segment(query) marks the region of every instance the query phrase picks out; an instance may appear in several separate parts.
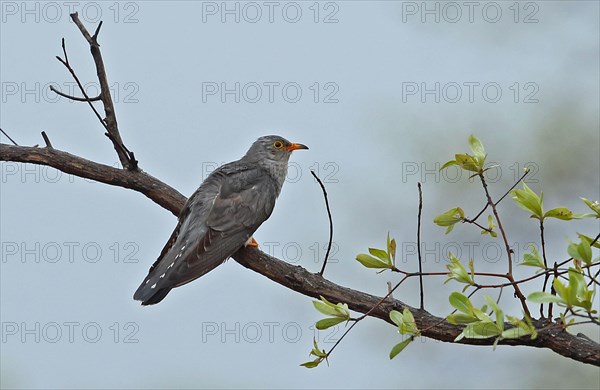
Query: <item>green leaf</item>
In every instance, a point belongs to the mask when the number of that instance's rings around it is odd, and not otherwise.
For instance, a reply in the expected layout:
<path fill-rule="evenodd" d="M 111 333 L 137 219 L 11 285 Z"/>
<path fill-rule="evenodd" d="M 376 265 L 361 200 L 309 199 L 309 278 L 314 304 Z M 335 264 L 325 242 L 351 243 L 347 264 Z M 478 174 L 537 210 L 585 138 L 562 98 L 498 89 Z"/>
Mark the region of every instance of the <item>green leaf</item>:
<path fill-rule="evenodd" d="M 373 248 L 369 248 L 369 253 L 374 256 L 386 263 L 390 263 L 390 259 L 388 254 L 386 251 L 379 249 Z"/>
<path fill-rule="evenodd" d="M 504 330 L 504 314 L 497 304 L 489 295 L 485 294 L 484 298 L 494 312 L 496 316 L 496 324 L 499 330 L 502 331 Z"/>
<path fill-rule="evenodd" d="M 337 317 L 329 317 L 331 318 L 326 318 L 318 321 L 315 325 L 315 327 L 319 330 L 323 330 L 329 328 L 338 324 L 347 320 L 345 318 Z"/>
<path fill-rule="evenodd" d="M 413 316 L 409 309 L 405 308 L 402 313 L 395 310 L 390 311 L 389 315 L 391 320 L 398 326 L 398 331 L 402 334 L 418 335 L 420 333 L 417 327 Z"/>
<path fill-rule="evenodd" d="M 313 301 L 313 304 L 316 309 L 323 314 L 331 316 L 334 316 L 338 314 L 337 310 L 333 307 L 322 302 L 318 301 Z"/>
<path fill-rule="evenodd" d="M 391 361 L 396 355 L 397 355 L 409 344 L 413 341 L 413 337 L 411 337 L 395 345 L 390 352 L 389 356 Z"/>
<path fill-rule="evenodd" d="M 532 213 L 531 217 L 541 220 L 544 218 L 543 211 L 542 203 L 543 195 L 539 196 L 533 191 L 523 182 L 523 190 L 514 189 L 511 193 L 512 197 L 519 207 L 523 209 Z"/>
<path fill-rule="evenodd" d="M 456 163 L 463 169 L 469 171 L 478 173 L 483 170 L 483 166 L 480 163 L 476 158 L 467 154 L 456 154 L 455 159 Z"/>
<path fill-rule="evenodd" d="M 596 218 L 600 218 L 600 204 L 597 200 L 593 202 L 585 198 L 581 198 L 584 202 L 594 213 Z"/>
<path fill-rule="evenodd" d="M 489 322 L 482 321 L 474 323 L 468 324 L 463 331 L 464 337 L 468 338 L 477 339 L 484 339 L 494 337 L 500 335 L 501 331 L 494 322 Z"/>
<path fill-rule="evenodd" d="M 471 258 L 468 263 L 470 274 L 470 278 L 473 282 L 474 278 L 475 271 L 474 268 L 474 262 L 472 258 Z"/>
<path fill-rule="evenodd" d="M 356 256 L 356 260 L 357 260 L 364 266 L 368 268 L 372 268 L 381 269 L 389 268 L 389 264 L 382 261 L 369 255 L 365 254 L 360 254 Z"/>
<path fill-rule="evenodd" d="M 528 335 L 532 334 L 526 330 L 519 327 L 515 327 L 506 330 L 501 333 L 501 338 L 506 339 L 514 339 L 522 337 Z"/>
<path fill-rule="evenodd" d="M 479 165 L 482 169 L 484 164 L 486 156 L 485 150 L 482 144 L 479 139 L 477 139 L 474 135 L 470 135 L 469 140 L 469 144 L 477 161 Z"/>
<path fill-rule="evenodd" d="M 552 302 L 557 303 L 565 303 L 565 301 L 559 296 L 551 294 L 547 292 L 532 292 L 527 298 L 527 300 L 532 302 L 535 303 L 548 303 Z"/>
<path fill-rule="evenodd" d="M 340 303 L 336 304 L 331 303 L 326 299 L 324 297 L 320 296 L 321 301 L 313 301 L 313 304 L 317 310 L 326 315 L 331 316 L 339 317 L 345 319 L 349 319 L 350 315 L 347 304 Z"/>
<path fill-rule="evenodd" d="M 567 302 L 575 306 L 581 307 L 588 311 L 588 312 L 592 310 L 592 300 L 594 293 L 593 289 L 588 291 L 586 281 L 583 274 L 576 270 L 572 268 L 568 270 L 569 278 L 569 285 L 570 295 L 571 299 Z"/>
<path fill-rule="evenodd" d="M 553 285 L 554 289 L 558 295 L 562 298 L 564 302 L 568 304 L 569 302 L 569 292 L 567 287 L 557 278 L 556 277 L 553 281 Z"/>
<path fill-rule="evenodd" d="M 545 266 L 541 257 L 536 248 L 533 244 L 530 244 L 530 247 L 531 253 L 525 253 L 524 256 L 524 260 L 521 264 L 521 265 L 528 266 L 537 267 L 545 270 Z"/>
<path fill-rule="evenodd" d="M 492 320 L 484 311 L 474 307 L 473 309 L 473 313 L 480 321 L 485 322 L 493 322 Z"/>
<path fill-rule="evenodd" d="M 460 313 L 455 313 L 457 314 L 451 314 L 446 317 L 447 321 L 452 324 L 456 325 L 461 324 L 465 324 L 480 321 L 477 317 L 473 315 Z"/>
<path fill-rule="evenodd" d="M 328 354 L 323 350 L 321 350 L 319 349 L 315 338 L 313 338 L 313 349 L 311 352 L 311 354 L 315 356 L 324 358 L 328 356 Z"/>
<path fill-rule="evenodd" d="M 389 252 L 392 258 L 393 262 L 394 263 L 395 263 L 396 253 L 396 243 L 395 239 L 392 239 L 390 243 Z"/>
<path fill-rule="evenodd" d="M 514 325 L 520 329 L 520 336 L 527 335 L 531 335 L 532 340 L 537 337 L 537 332 L 535 328 L 532 323 L 530 318 L 526 316 L 525 317 L 526 322 L 522 320 L 515 317 L 509 316 L 507 314 L 507 318 L 510 323 Z M 512 338 L 507 336 L 502 336 L 505 338 Z M 507 334 L 510 336 L 510 333 Z M 517 331 L 512 331 L 515 332 Z"/>
<path fill-rule="evenodd" d="M 458 164 L 455 160 L 451 160 L 447 162 L 440 168 L 440 171 L 447 168 L 447 167 L 455 165 L 459 165 Z"/>
<path fill-rule="evenodd" d="M 547 211 L 544 215 L 544 218 L 554 218 L 562 220 L 566 220 L 579 219 L 583 217 L 583 215 L 581 214 L 573 214 L 573 212 L 567 208 L 565 207 L 558 207 L 560 208 L 555 208 Z"/>
<path fill-rule="evenodd" d="M 461 312 L 472 316 L 473 310 L 473 306 L 468 297 L 458 292 L 454 292 L 450 294 L 449 299 L 450 304 L 456 309 Z"/>
<path fill-rule="evenodd" d="M 434 218 L 434 223 L 442 227 L 447 227 L 446 234 L 453 230 L 455 224 L 464 220 L 464 211 L 460 207 L 456 207 L 445 212 L 439 215 Z"/>
<path fill-rule="evenodd" d="M 484 230 L 483 229 L 481 233 L 483 234 L 487 234 L 488 232 L 493 238 L 497 237 L 497 233 L 494 231 L 492 230 L 497 226 L 494 222 L 492 215 L 488 215 L 488 227 L 489 231 Z"/>
<path fill-rule="evenodd" d="M 312 361 L 306 362 L 299 365 L 308 368 L 313 368 L 317 367 L 320 363 L 328 357 L 328 354 L 324 351 L 326 350 L 321 350 L 319 349 L 317 344 L 316 339 L 313 338 L 313 346 L 314 346 L 309 355 L 310 356 L 316 356 L 316 359 Z"/>
<path fill-rule="evenodd" d="M 590 242 L 582 238 L 579 244 L 570 243 L 568 247 L 568 254 L 574 259 L 581 261 L 587 265 L 591 265 L 592 261 L 592 251 L 590 246 Z"/>
<path fill-rule="evenodd" d="M 395 310 L 391 310 L 389 314 L 390 319 L 398 326 L 401 326 L 403 322 L 403 318 L 402 313 L 399 312 Z"/>
<path fill-rule="evenodd" d="M 461 283 L 464 283 L 468 285 L 473 285 L 474 281 L 470 275 L 464 267 L 460 262 L 460 261 L 453 256 L 452 253 L 449 253 L 449 258 L 450 256 L 451 263 L 446 266 L 449 272 L 447 278 L 444 283 L 446 283 L 451 280 L 455 280 Z"/>
<path fill-rule="evenodd" d="M 412 314 L 408 308 L 404 308 L 402 318 L 403 316 L 403 324 L 399 328 L 400 334 L 407 334 L 416 335 L 420 334 L 419 330 Z"/>
<path fill-rule="evenodd" d="M 314 368 L 318 366 L 322 361 L 323 360 L 318 358 L 313 361 L 306 362 L 299 365 L 308 368 Z"/>
<path fill-rule="evenodd" d="M 585 240 L 591 245 L 592 242 L 594 242 L 593 247 L 598 248 L 600 249 L 600 240 L 597 240 L 595 243 L 594 240 L 594 239 L 588 236 L 578 233 L 578 235 L 581 240 Z"/>
<path fill-rule="evenodd" d="M 390 236 L 389 231 L 388 231 L 386 239 L 386 246 L 387 252 L 389 255 L 391 247 Z"/>

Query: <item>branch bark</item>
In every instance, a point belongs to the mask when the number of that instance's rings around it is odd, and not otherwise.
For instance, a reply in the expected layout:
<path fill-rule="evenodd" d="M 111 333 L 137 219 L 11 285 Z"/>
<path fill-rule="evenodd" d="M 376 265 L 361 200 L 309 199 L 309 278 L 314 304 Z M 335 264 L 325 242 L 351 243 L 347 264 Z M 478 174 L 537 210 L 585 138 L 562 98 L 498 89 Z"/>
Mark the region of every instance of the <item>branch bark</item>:
<path fill-rule="evenodd" d="M 127 188 L 143 194 L 160 206 L 170 211 L 177 217 L 187 198 L 170 186 L 141 170 L 129 171 L 94 162 L 54 148 L 45 148 L 16 146 L 5 144 L 0 144 L 0 161 L 7 161 L 38 164 L 53 167 L 65 173 L 111 185 Z"/>
<path fill-rule="evenodd" d="M 178 215 L 186 200 L 182 194 L 154 177 L 140 171 L 128 171 L 93 162 L 56 149 L 15 146 L 0 143 L 0 160 L 51 166 L 66 173 L 112 185 L 127 188 L 143 194 L 162 207 Z M 240 264 L 288 288 L 308 296 L 316 298 L 320 295 L 335 303 L 342 302 L 347 303 L 350 309 L 362 313 L 369 312 L 382 298 L 338 285 L 322 277 L 318 273 L 314 274 L 299 266 L 294 266 L 253 248 L 243 248 L 232 257 Z M 560 355 L 588 364 L 600 366 L 600 345 L 586 338 L 575 336 L 548 322 L 539 320 L 533 322 L 537 329 L 541 329 L 536 340 L 531 340 L 527 337 L 503 341 L 499 344 L 518 346 L 525 346 L 550 349 Z M 452 342 L 463 329 L 459 326 L 450 324 L 424 310 L 411 307 L 396 299 L 389 298 L 369 315 L 381 319 L 393 325 L 388 313 L 393 309 L 401 311 L 406 307 L 411 311 L 423 336 L 446 342 Z M 492 345 L 494 339 L 463 339 L 459 343 L 473 345 Z"/>

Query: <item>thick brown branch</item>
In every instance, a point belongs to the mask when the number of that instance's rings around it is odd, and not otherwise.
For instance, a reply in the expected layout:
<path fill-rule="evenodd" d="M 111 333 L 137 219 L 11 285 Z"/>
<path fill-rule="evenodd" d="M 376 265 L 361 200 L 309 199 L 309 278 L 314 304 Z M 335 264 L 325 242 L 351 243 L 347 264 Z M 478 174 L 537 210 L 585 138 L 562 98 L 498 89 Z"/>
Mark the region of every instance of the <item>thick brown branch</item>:
<path fill-rule="evenodd" d="M 350 309 L 364 314 L 372 310 L 370 315 L 392 324 L 388 313 L 393 309 L 401 311 L 406 307 L 410 309 L 423 336 L 446 342 L 452 342 L 463 329 L 459 326 L 452 325 L 424 310 L 410 307 L 401 301 L 390 298 L 375 308 L 382 298 L 338 285 L 325 279 L 318 274 L 314 274 L 299 266 L 291 265 L 255 249 L 248 248 L 238 251 L 233 258 L 243 266 L 255 271 L 284 286 L 305 295 L 317 298 L 320 294 L 332 302 L 346 302 Z M 29 163 L 51 166 L 69 174 L 141 192 L 162 207 L 178 215 L 186 200 L 184 196 L 169 186 L 146 173 L 123 170 L 100 164 L 54 149 L 14 146 L 0 143 L 0 161 L 9 161 Z M 574 336 L 561 329 L 558 325 L 548 325 L 548 321 L 533 321 L 536 328 L 543 329 L 535 340 L 531 340 L 527 337 L 511 340 L 504 340 L 500 344 L 548 348 L 563 356 L 585 363 L 600 366 L 600 346 L 586 338 Z M 463 338 L 460 343 L 474 345 L 492 345 L 494 338 L 482 340 Z"/>
<path fill-rule="evenodd" d="M 253 248 L 244 248 L 232 256 L 238 263 L 286 287 L 305 295 L 317 298 L 321 295 L 330 301 L 336 303 L 340 302 L 347 303 L 350 309 L 364 314 L 377 305 L 381 298 L 338 285 L 321 277 L 318 273 L 314 274 L 299 266 L 295 266 L 270 256 L 265 253 Z M 517 339 L 500 341 L 500 344 L 517 346 L 517 345 L 541 348 L 548 348 L 563 356 L 585 363 L 600 366 L 600 346 L 586 338 L 571 335 L 557 325 L 549 327 L 547 321 L 533 321 L 537 329 L 548 327 L 539 333 L 537 339 L 531 340 L 528 336 Z M 371 316 L 379 318 L 395 326 L 389 317 L 389 311 L 394 310 L 402 311 L 405 307 L 410 309 L 419 328 L 423 330 L 423 336 L 446 342 L 453 342 L 457 335 L 463 331 L 461 326 L 453 325 L 423 310 L 409 306 L 398 300 L 389 298 L 370 313 Z M 493 345 L 494 337 L 487 339 L 468 339 L 464 338 L 458 343 L 473 345 Z M 507 328 L 513 325 L 506 324 Z"/>
<path fill-rule="evenodd" d="M 141 170 L 135 171 L 129 171 L 93 162 L 65 152 L 50 148 L 42 148 L 15 146 L 0 143 L 0 161 L 10 161 L 50 166 L 66 173 L 112 185 L 130 189 L 143 194 L 162 207 L 178 215 L 186 200 L 185 196 L 166 184 Z"/>

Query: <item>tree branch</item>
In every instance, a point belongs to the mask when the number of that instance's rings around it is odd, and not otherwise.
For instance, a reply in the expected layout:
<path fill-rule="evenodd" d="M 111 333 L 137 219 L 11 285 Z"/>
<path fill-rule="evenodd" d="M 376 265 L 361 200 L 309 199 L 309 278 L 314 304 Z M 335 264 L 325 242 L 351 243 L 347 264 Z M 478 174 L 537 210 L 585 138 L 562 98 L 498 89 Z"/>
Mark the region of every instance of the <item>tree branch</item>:
<path fill-rule="evenodd" d="M 138 169 L 138 162 L 135 158 L 134 153 L 129 150 L 124 144 L 121 138 L 117 122 L 116 114 L 113 102 L 102 56 L 97 38 L 103 21 L 99 23 L 93 36 L 90 35 L 83 23 L 79 20 L 77 12 L 70 14 L 72 20 L 77 26 L 89 45 L 91 53 L 95 63 L 97 76 L 99 81 L 101 92 L 99 95 L 104 107 L 105 115 L 103 122 L 106 126 L 107 136 L 112 142 L 122 165 L 125 169 L 134 171 Z M 85 100 L 91 105 L 92 99 L 85 95 L 85 91 L 82 87 L 81 90 L 85 97 Z M 63 39 L 63 50 L 65 54 L 65 62 L 61 61 L 69 68 Z M 74 72 L 71 73 L 75 76 Z"/>
<path fill-rule="evenodd" d="M 232 256 L 240 264 L 286 287 L 305 295 L 317 298 L 321 295 L 331 302 L 335 303 L 340 302 L 347 303 L 350 309 L 362 313 L 366 313 L 379 303 L 382 298 L 344 287 L 325 279 L 318 274 L 314 274 L 299 266 L 291 265 L 256 249 L 245 247 Z M 563 356 L 585 363 L 600 366 L 600 346 L 587 338 L 574 336 L 566 332 L 557 324 L 548 325 L 547 321 L 533 320 L 536 329 L 542 329 L 535 340 L 531 340 L 528 336 L 517 339 L 506 339 L 499 342 L 500 345 L 527 346 L 539 348 L 548 348 Z M 408 308 L 414 316 L 416 324 L 422 331 L 422 336 L 446 342 L 452 342 L 462 331 L 463 327 L 450 324 L 442 318 L 434 316 L 427 311 L 409 306 L 399 300 L 388 298 L 369 314 L 374 317 L 379 318 L 395 326 L 389 317 L 389 311 L 394 310 L 402 312 L 404 308 Z M 457 343 L 472 345 L 493 345 L 495 338 L 485 339 L 472 339 L 464 338 Z M 513 325 L 507 324 L 507 328 Z"/>
<path fill-rule="evenodd" d="M 53 167 L 65 173 L 111 185 L 127 188 L 143 194 L 162 207 L 170 211 L 177 217 L 187 198 L 173 188 L 152 176 L 140 170 L 136 171 L 129 171 L 94 162 L 57 149 L 15 146 L 0 143 L 0 161 L 9 161 L 42 165 Z"/>
<path fill-rule="evenodd" d="M 453 342 L 463 327 L 450 324 L 442 318 L 434 316 L 425 310 L 413 308 L 398 300 L 389 298 L 375 308 L 382 298 L 341 286 L 325 279 L 318 274 L 314 274 L 299 266 L 291 265 L 253 248 L 242 248 L 233 257 L 238 263 L 286 287 L 302 294 L 316 298 L 320 295 L 333 302 L 346 302 L 350 309 L 364 314 L 371 311 L 369 315 L 383 320 L 393 325 L 388 313 L 393 309 L 401 311 L 406 307 L 411 311 L 423 336 L 446 342 Z M 0 143 L 0 161 L 10 161 L 51 166 L 66 173 L 112 185 L 130 189 L 143 194 L 162 207 L 178 215 L 186 200 L 184 196 L 171 187 L 150 175 L 140 171 L 128 171 L 93 162 L 56 149 L 15 146 Z M 500 344 L 525 346 L 550 349 L 561 355 L 584 363 L 600 366 L 600 346 L 586 338 L 569 334 L 556 324 L 534 320 L 534 324 L 539 331 L 537 339 L 532 340 L 528 337 L 503 340 Z M 493 345 L 494 339 L 471 339 L 463 338 L 459 343 L 473 345 Z"/>

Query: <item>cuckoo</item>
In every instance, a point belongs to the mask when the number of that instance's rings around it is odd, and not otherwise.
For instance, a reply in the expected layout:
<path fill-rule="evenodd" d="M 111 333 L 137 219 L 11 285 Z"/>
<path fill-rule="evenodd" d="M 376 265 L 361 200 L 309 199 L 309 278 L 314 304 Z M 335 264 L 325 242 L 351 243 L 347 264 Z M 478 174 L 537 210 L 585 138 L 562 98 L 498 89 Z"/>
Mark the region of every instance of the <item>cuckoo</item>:
<path fill-rule="evenodd" d="M 270 135 L 258 138 L 240 160 L 225 164 L 213 171 L 186 202 L 178 218 L 178 223 L 158 258 L 151 267 L 147 276 L 134 294 L 134 299 L 142 302 L 142 306 L 159 303 L 174 288 L 189 283 L 210 271 L 225 261 L 244 245 L 254 246 L 258 245 L 252 236 L 261 224 L 269 218 L 286 177 L 289 159 L 293 150 L 308 149 L 305 145 L 290 142 L 279 136 Z"/>

